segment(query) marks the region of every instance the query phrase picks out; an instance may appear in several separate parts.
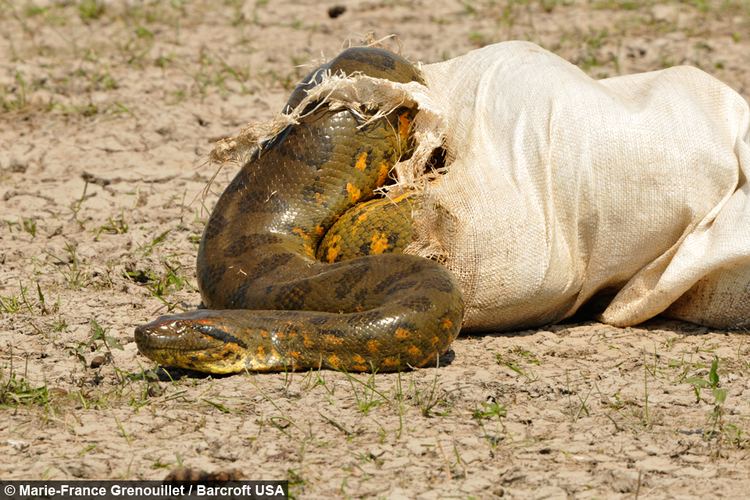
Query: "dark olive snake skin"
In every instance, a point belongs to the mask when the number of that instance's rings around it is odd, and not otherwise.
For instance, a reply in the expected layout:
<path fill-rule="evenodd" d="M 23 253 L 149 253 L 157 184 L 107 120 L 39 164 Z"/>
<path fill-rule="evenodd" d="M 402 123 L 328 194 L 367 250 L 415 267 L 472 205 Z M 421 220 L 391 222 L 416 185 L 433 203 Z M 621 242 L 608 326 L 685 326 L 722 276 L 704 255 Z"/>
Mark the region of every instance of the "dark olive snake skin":
<path fill-rule="evenodd" d="M 140 352 L 161 364 L 214 373 L 328 368 L 349 371 L 393 371 L 435 364 L 460 331 L 464 304 L 457 283 L 446 269 L 434 261 L 399 253 L 411 240 L 411 199 L 374 198 L 374 190 L 385 183 L 391 168 L 408 149 L 412 110 L 402 108 L 366 125 L 349 110 L 332 111 L 322 105 L 295 125 L 288 127 L 270 141 L 244 165 L 218 201 L 205 228 L 197 259 L 198 282 L 206 309 L 161 318 L 135 329 L 135 338 Z M 308 89 L 320 82 L 321 69 L 348 74 L 356 72 L 400 82 L 420 81 L 415 68 L 399 56 L 378 48 L 350 48 L 311 74 L 291 95 L 286 111 L 295 107 Z"/>

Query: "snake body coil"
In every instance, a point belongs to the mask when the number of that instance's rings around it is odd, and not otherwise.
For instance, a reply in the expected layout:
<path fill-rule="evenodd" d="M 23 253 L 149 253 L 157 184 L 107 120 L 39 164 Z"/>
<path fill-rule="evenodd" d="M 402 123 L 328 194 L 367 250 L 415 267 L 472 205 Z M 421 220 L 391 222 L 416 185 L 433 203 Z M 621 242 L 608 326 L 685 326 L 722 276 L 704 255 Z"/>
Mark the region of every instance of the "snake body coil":
<path fill-rule="evenodd" d="M 366 124 L 349 110 L 334 111 L 322 106 L 306 115 L 299 124 L 287 127 L 249 160 L 222 194 L 207 223 L 198 253 L 198 282 L 206 309 L 160 318 L 135 330 L 139 351 L 161 364 L 215 373 L 289 370 L 321 367 L 351 371 L 391 371 L 434 364 L 459 332 L 463 315 L 463 300 L 454 278 L 442 265 L 428 259 L 395 253 L 411 241 L 410 199 L 373 199 L 375 189 L 384 184 L 391 168 L 407 149 L 409 127 L 414 111 L 404 107 Z M 355 72 L 401 82 L 420 80 L 417 71 L 402 58 L 381 49 L 352 48 L 312 73 L 292 94 L 286 110 L 298 105 L 305 91 L 318 83 L 323 69 L 348 74 Z"/>

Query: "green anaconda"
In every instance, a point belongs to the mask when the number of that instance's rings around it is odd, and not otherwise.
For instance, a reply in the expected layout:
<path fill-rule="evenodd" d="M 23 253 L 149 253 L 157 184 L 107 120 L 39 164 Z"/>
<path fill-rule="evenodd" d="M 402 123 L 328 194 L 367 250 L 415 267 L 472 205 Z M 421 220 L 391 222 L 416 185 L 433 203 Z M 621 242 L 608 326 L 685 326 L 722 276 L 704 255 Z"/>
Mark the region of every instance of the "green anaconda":
<path fill-rule="evenodd" d="M 160 364 L 214 373 L 329 368 L 350 371 L 392 371 L 434 364 L 458 334 L 463 316 L 463 300 L 455 279 L 441 264 L 424 258 L 398 253 L 412 240 L 410 199 L 375 198 L 374 190 L 386 183 L 391 167 L 408 151 L 410 123 L 415 111 L 402 107 L 377 120 L 365 121 L 359 113 L 312 105 L 298 124 L 287 127 L 259 149 L 241 169 L 219 199 L 207 223 L 199 249 L 197 264 L 198 283 L 206 309 L 159 318 L 134 330 L 139 351 Z M 363 74 L 399 82 L 421 81 L 417 70 L 404 59 L 383 49 L 351 48 L 310 74 L 292 93 L 285 112 L 299 104 L 306 91 L 320 82 L 323 71 Z"/>

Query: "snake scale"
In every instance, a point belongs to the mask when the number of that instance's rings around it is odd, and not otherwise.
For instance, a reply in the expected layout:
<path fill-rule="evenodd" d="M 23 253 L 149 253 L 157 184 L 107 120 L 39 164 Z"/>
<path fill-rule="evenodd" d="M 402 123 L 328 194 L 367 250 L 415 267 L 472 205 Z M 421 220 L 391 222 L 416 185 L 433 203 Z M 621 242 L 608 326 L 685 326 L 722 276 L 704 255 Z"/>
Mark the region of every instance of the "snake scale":
<path fill-rule="evenodd" d="M 197 258 L 198 282 L 205 309 L 159 318 L 134 330 L 139 351 L 159 364 L 212 373 L 296 370 L 326 368 L 349 371 L 394 371 L 434 364 L 458 334 L 464 309 L 461 293 L 451 272 L 435 261 L 399 253 L 412 240 L 411 199 L 405 195 L 398 199 L 377 198 L 374 191 L 386 182 L 392 166 L 409 151 L 409 132 L 414 110 L 403 107 L 370 122 L 348 110 L 332 110 L 325 106 L 311 106 L 298 123 L 287 127 L 255 152 L 221 195 L 205 227 Z M 352 47 L 311 73 L 291 94 L 285 113 L 300 103 L 306 91 L 320 83 L 324 71 L 349 75 L 357 73 L 399 82 L 421 81 L 417 70 L 403 58 L 380 48 Z"/>

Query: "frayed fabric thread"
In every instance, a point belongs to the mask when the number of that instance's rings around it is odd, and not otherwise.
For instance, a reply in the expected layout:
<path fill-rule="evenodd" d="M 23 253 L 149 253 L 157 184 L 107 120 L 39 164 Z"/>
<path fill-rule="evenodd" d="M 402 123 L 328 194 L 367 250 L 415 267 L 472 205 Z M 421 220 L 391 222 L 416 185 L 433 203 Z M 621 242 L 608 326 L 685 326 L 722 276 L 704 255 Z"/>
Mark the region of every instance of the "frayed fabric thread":
<path fill-rule="evenodd" d="M 246 162 L 268 142 L 289 126 L 298 124 L 307 116 L 324 106 L 333 111 L 348 109 L 362 121 L 362 127 L 387 115 L 399 107 L 406 106 L 418 108 L 419 112 L 413 124 L 413 131 L 416 147 L 410 158 L 394 165 L 396 183 L 385 188 L 385 192 L 413 190 L 422 191 L 427 183 L 436 176 L 439 172 L 425 172 L 425 167 L 434 150 L 442 146 L 444 134 L 441 118 L 429 98 L 429 91 L 423 84 L 412 82 L 403 84 L 359 74 L 347 76 L 328 73 L 323 76 L 322 82 L 309 91 L 297 106 L 288 113 L 280 113 L 268 121 L 249 123 L 236 135 L 218 141 L 210 154 L 210 161 L 220 164 L 230 162 L 242 164 Z"/>

